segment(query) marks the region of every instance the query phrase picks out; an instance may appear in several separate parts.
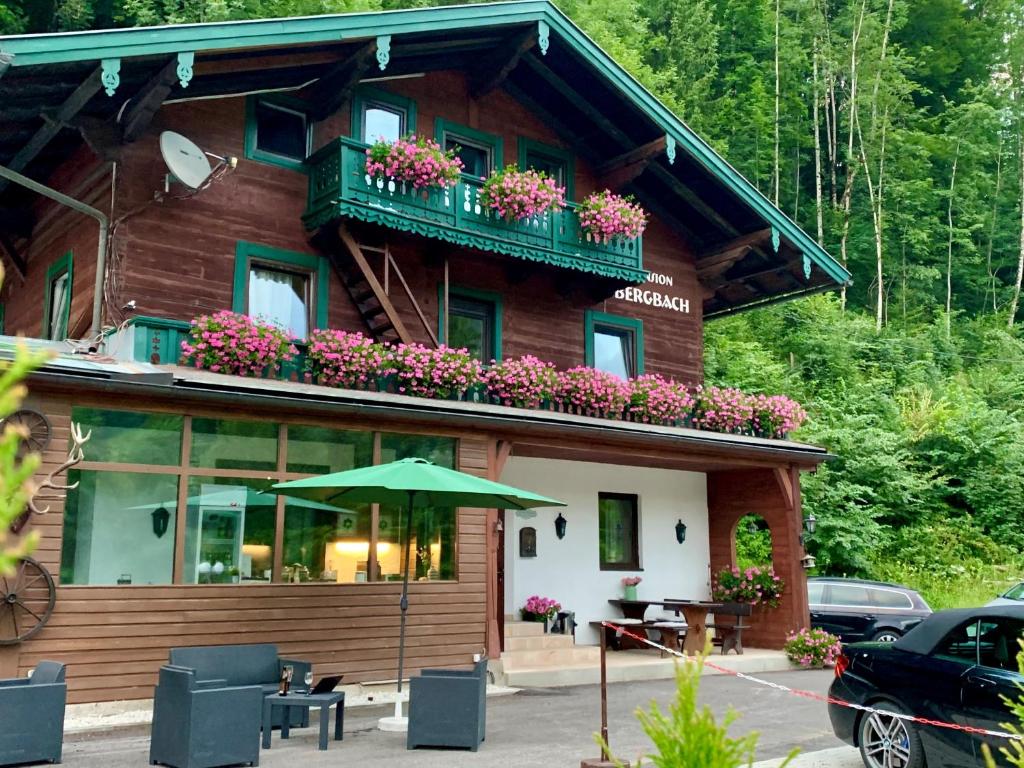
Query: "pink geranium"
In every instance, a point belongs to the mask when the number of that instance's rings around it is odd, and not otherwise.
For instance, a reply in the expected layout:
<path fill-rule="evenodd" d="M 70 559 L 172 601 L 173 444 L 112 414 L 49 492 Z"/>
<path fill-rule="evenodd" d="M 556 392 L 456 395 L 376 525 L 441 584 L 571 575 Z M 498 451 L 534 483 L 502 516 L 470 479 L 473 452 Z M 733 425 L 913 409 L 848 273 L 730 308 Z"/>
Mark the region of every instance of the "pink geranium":
<path fill-rule="evenodd" d="M 493 363 L 483 375 L 483 381 L 491 398 L 499 404 L 525 408 L 537 408 L 545 401 L 549 401 L 554 397 L 558 382 L 558 376 L 554 366 L 531 355 Z"/>
<path fill-rule="evenodd" d="M 494 172 L 483 184 L 479 198 L 480 204 L 508 221 L 514 221 L 542 215 L 550 211 L 561 210 L 565 205 L 565 188 L 560 186 L 543 172 L 532 169 L 520 171 L 512 164 L 500 171 Z"/>
<path fill-rule="evenodd" d="M 605 242 L 615 238 L 634 239 L 640 236 L 646 228 L 647 215 L 643 208 L 636 203 L 631 196 L 624 197 L 607 190 L 591 193 L 577 206 L 577 213 L 582 231 L 599 242 Z"/>
<path fill-rule="evenodd" d="M 414 189 L 452 186 L 459 181 L 463 162 L 450 150 L 445 152 L 438 143 L 428 138 L 412 134 L 391 142 L 379 140 L 366 150 L 366 174 L 371 177 L 382 177 L 410 184 Z"/>
<path fill-rule="evenodd" d="M 323 330 L 317 329 L 309 336 L 306 367 L 315 383 L 331 386 L 360 389 L 365 389 L 377 379 L 384 367 L 384 347 L 361 333 L 336 330 Z"/>
<path fill-rule="evenodd" d="M 524 615 L 530 615 L 530 617 L 539 617 L 547 619 L 553 618 L 561 609 L 561 605 L 555 599 L 534 595 L 526 600 L 525 604 L 521 610 Z"/>
<path fill-rule="evenodd" d="M 384 357 L 385 372 L 395 377 L 397 393 L 432 398 L 448 398 L 462 396 L 472 387 L 480 383 L 482 370 L 480 362 L 471 356 L 467 349 L 455 349 L 442 345 L 436 348 L 418 344 L 400 344 L 387 347 Z"/>
<path fill-rule="evenodd" d="M 785 587 L 783 580 L 777 576 L 771 566 L 753 566 L 741 571 L 737 566 L 723 569 L 712 577 L 712 596 L 717 601 L 743 603 L 754 605 L 765 605 L 769 607 L 778 607 Z"/>
<path fill-rule="evenodd" d="M 204 315 L 192 320 L 187 338 L 181 344 L 183 355 L 181 364 L 220 373 L 244 376 L 260 376 L 279 369 L 282 362 L 290 361 L 298 353 L 286 332 L 274 325 L 245 315 L 225 310 L 209 315 Z"/>
<path fill-rule="evenodd" d="M 842 651 L 841 639 L 820 628 L 804 628 L 797 632 L 790 633 L 784 645 L 784 650 L 791 661 L 805 668 L 833 667 Z"/>
<path fill-rule="evenodd" d="M 579 366 L 559 373 L 556 397 L 567 409 L 581 412 L 586 415 L 617 418 L 621 416 L 629 400 L 630 390 L 627 382 L 612 374 L 589 367 Z"/>
<path fill-rule="evenodd" d="M 656 374 L 644 374 L 630 381 L 630 398 L 629 411 L 635 419 L 649 423 L 674 425 L 689 417 L 694 400 L 684 385 Z"/>

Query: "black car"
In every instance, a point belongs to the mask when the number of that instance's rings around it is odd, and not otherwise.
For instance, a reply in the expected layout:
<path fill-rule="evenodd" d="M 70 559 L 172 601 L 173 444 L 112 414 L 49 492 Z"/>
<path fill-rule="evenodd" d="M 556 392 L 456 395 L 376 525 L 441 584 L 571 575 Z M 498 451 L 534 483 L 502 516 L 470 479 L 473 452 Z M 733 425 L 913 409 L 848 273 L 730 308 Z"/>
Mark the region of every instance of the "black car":
<path fill-rule="evenodd" d="M 833 703 L 827 705 L 833 729 L 841 740 L 859 747 L 864 764 L 869 768 L 972 768 L 985 765 L 980 745 L 989 743 L 999 765 L 1006 765 L 998 749 L 1006 743 L 1002 738 L 905 721 L 886 713 L 908 714 L 942 722 L 1000 731 L 1011 716 L 1000 696 L 1020 697 L 1018 685 L 1024 682 L 1017 665 L 1018 640 L 1024 635 L 1024 606 L 996 606 L 937 612 L 894 643 L 860 643 L 844 647 L 830 691 L 831 698 L 874 708 L 872 714 Z"/>
<path fill-rule="evenodd" d="M 844 578 L 820 577 L 808 579 L 808 591 L 811 625 L 837 635 L 845 643 L 867 640 L 889 642 L 896 641 L 933 612 L 917 591 L 902 586 L 883 582 Z"/>

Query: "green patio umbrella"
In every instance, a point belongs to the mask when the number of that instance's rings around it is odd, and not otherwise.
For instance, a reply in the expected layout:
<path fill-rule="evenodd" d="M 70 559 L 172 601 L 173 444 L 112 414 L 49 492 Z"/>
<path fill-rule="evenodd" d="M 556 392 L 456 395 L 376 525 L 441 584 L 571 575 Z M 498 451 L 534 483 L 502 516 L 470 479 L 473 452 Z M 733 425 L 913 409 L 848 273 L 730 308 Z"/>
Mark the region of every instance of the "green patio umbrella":
<path fill-rule="evenodd" d="M 405 538 L 403 554 L 400 636 L 398 666 L 398 694 L 402 692 L 406 614 L 408 605 L 409 552 L 412 529 L 412 515 L 414 507 L 470 507 L 512 509 L 524 509 L 549 506 L 565 506 L 564 502 L 439 466 L 421 458 L 408 458 L 390 463 L 275 484 L 272 491 L 321 503 L 340 506 L 361 503 L 373 503 L 396 506 L 407 509 Z M 396 700 L 393 726 L 400 726 L 403 722 L 400 695 Z"/>

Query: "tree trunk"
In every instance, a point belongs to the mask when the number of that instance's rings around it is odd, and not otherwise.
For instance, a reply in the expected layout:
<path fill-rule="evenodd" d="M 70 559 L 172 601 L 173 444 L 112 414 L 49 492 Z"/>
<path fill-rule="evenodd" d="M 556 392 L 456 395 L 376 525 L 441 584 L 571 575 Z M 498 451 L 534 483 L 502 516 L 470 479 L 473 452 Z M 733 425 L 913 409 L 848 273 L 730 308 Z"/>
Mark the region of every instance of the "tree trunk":
<path fill-rule="evenodd" d="M 854 158 L 854 137 L 857 123 L 858 101 L 858 46 L 866 13 L 867 1 L 863 0 L 858 21 L 853 33 L 851 43 L 850 70 L 849 124 L 846 159 L 846 175 L 842 200 L 842 231 L 840 245 L 841 262 L 845 268 L 848 263 L 847 247 L 850 224 L 853 186 L 858 166 Z M 845 310 L 846 301 L 846 286 L 841 289 L 841 304 Z"/>
<path fill-rule="evenodd" d="M 774 63 L 775 85 L 774 120 L 773 182 L 773 201 L 777 207 L 780 203 L 780 181 L 781 177 L 780 160 L 780 96 L 781 92 L 780 79 L 780 28 L 781 0 L 775 0 L 775 40 Z"/>
<path fill-rule="evenodd" d="M 952 286 L 951 275 L 954 232 L 953 221 L 953 204 L 957 169 L 960 147 L 960 142 L 958 138 L 952 168 L 947 211 L 948 232 L 947 255 L 946 296 L 945 330 L 947 339 L 951 336 L 951 308 Z"/>
<path fill-rule="evenodd" d="M 1019 302 L 1024 274 L 1024 129 L 1019 120 L 1018 127 L 1018 141 L 1020 160 L 1020 192 L 1021 214 L 1020 244 L 1016 279 L 1008 319 L 1008 327 L 1012 328 L 1014 324 Z"/>
<path fill-rule="evenodd" d="M 815 192 L 817 241 L 819 245 L 824 246 L 824 222 L 822 202 L 822 175 L 819 100 L 818 40 L 816 36 L 814 45 L 813 60 L 813 122 L 815 177 Z"/>
<path fill-rule="evenodd" d="M 992 301 L 993 313 L 997 312 L 997 293 L 996 276 L 993 266 L 992 256 L 993 258 L 994 237 L 998 215 L 998 203 L 1001 187 L 1003 134 L 1000 130 L 997 151 L 997 162 L 995 186 L 988 238 L 986 258 L 987 278 L 986 294 L 982 303 L 987 302 L 989 290 L 992 294 Z"/>

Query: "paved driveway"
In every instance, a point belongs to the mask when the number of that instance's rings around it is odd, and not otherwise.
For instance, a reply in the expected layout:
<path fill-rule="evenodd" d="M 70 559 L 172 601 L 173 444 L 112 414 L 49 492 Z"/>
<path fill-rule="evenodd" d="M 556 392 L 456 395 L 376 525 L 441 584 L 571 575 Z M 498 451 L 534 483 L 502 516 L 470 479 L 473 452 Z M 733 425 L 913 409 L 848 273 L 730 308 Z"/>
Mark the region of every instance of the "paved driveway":
<path fill-rule="evenodd" d="M 331 744 L 327 752 L 316 751 L 316 729 L 293 730 L 291 740 L 282 743 L 275 731 L 272 748 L 261 753 L 262 768 L 335 768 L 340 764 L 428 768 L 520 766 L 525 767 L 578 766 L 581 758 L 598 754 L 592 735 L 599 727 L 599 690 L 595 685 L 558 689 L 535 689 L 489 700 L 487 739 L 478 753 L 427 750 L 405 751 L 404 735 L 379 732 L 375 727 L 377 718 L 390 713 L 388 708 L 353 708 L 346 713 L 345 741 Z M 730 703 L 742 716 L 734 726 L 736 734 L 756 729 L 761 734 L 757 760 L 781 757 L 796 745 L 808 753 L 842 746 L 832 734 L 824 705 L 730 677 L 712 675 L 702 680 L 702 698 L 720 715 Z M 664 706 L 675 690 L 670 680 L 609 685 L 610 742 L 618 757 L 634 761 L 648 749 L 647 741 L 632 712 L 654 699 Z M 133 729 L 115 733 L 69 736 L 65 746 L 65 764 L 71 768 L 141 768 L 148 765 L 148 729 Z M 791 686 L 825 693 L 833 673 L 802 671 L 764 674 L 766 678 Z M 806 762 L 807 767 L 854 768 L 859 764 L 842 758 L 849 753 L 841 749 L 830 762 Z"/>

